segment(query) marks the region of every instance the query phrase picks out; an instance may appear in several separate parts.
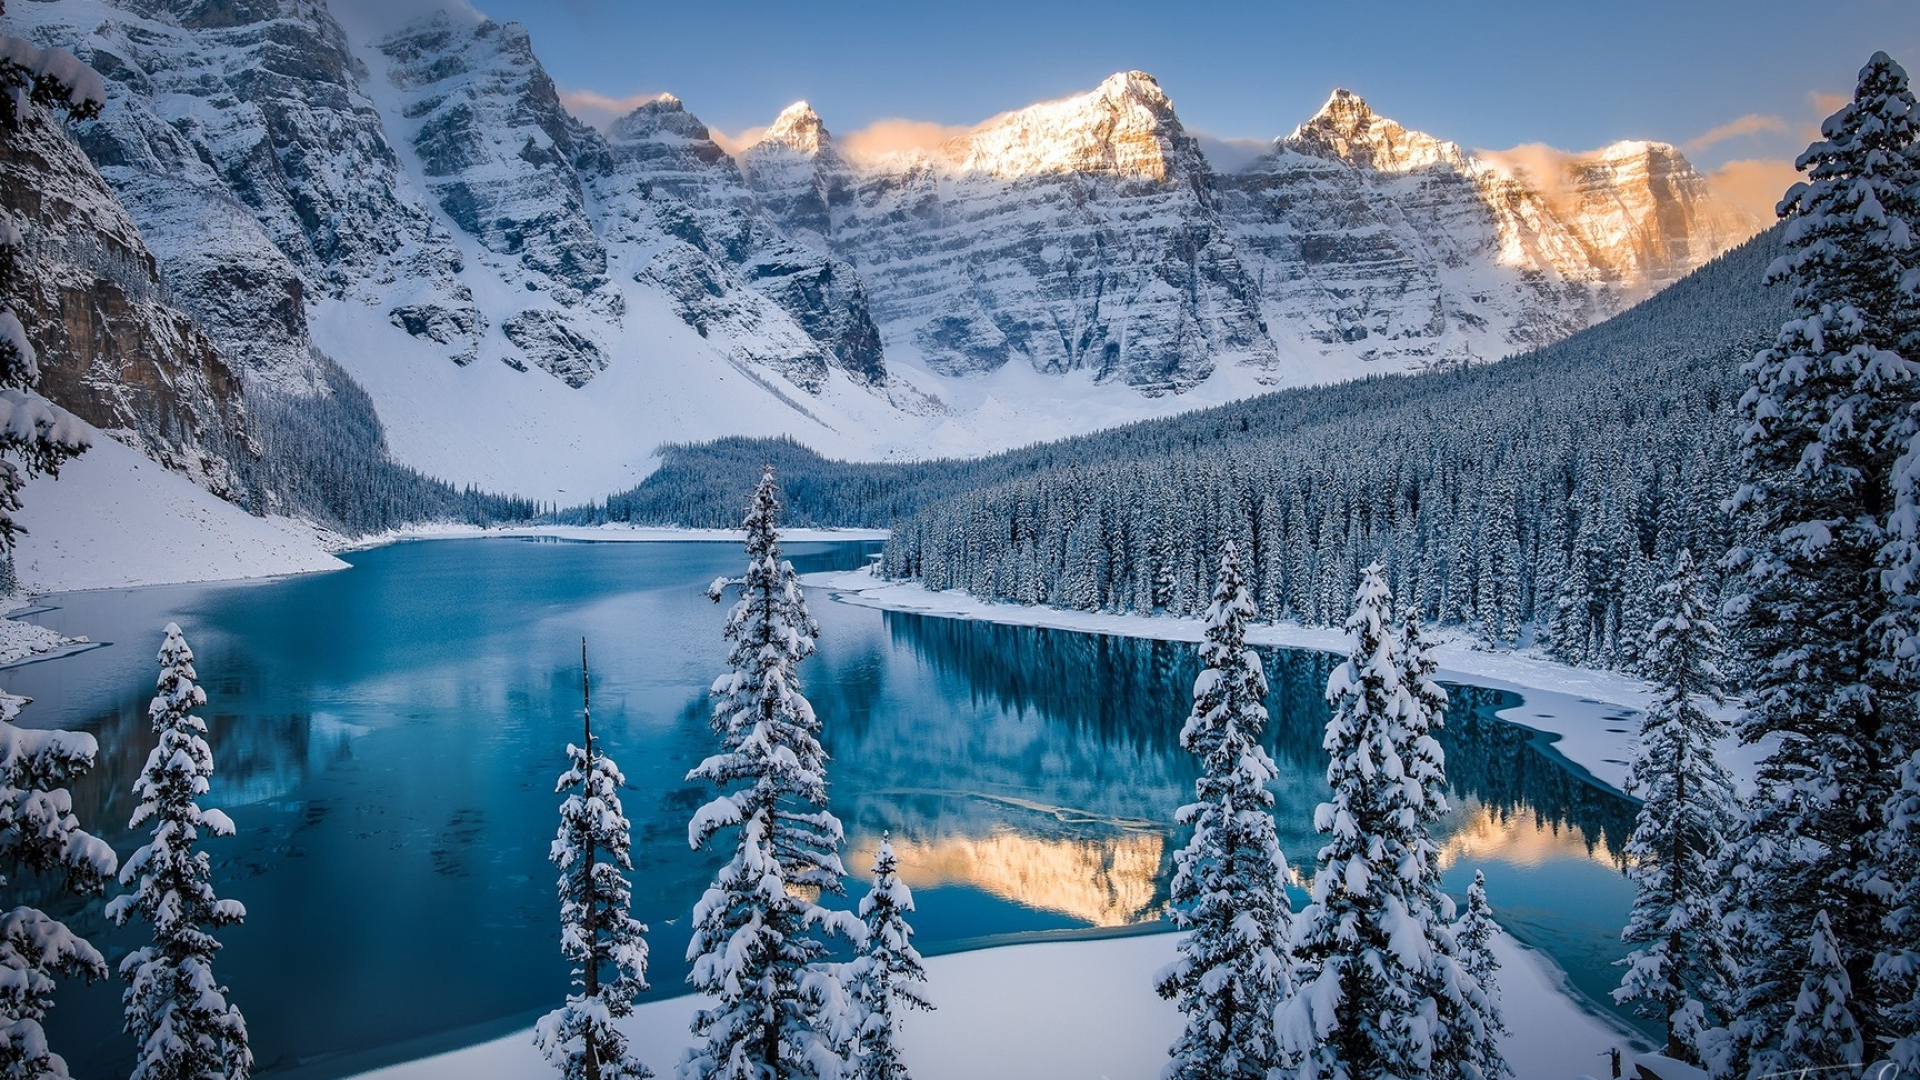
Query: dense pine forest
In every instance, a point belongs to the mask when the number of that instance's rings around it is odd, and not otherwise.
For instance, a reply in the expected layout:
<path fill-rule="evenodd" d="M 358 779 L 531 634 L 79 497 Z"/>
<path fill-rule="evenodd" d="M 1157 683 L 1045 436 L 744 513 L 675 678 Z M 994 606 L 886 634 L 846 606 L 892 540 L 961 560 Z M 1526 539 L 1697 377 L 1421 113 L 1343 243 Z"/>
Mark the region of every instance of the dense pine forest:
<path fill-rule="evenodd" d="M 1682 547 L 1710 565 L 1732 542 L 1720 504 L 1731 494 L 1741 367 L 1788 316 L 1788 296 L 1760 284 L 1781 243 L 1773 229 L 1615 319 L 1551 346 L 1489 366 L 1291 391 L 967 462 L 884 465 L 829 462 L 788 441 L 738 439 L 667 449 L 662 468 L 636 489 L 564 518 L 723 526 L 737 516 L 756 464 L 777 468 L 794 524 L 892 526 L 882 572 L 985 597 L 1082 609 L 1197 614 L 1211 588 L 1210 553 L 1231 538 L 1246 552 L 1249 585 L 1264 617 L 1324 624 L 1344 617 L 1357 571 L 1376 558 L 1391 570 L 1391 587 L 1432 621 L 1470 627 L 1498 644 L 1543 635 L 1561 658 L 1601 666 L 1636 665 L 1654 587 Z"/>
<path fill-rule="evenodd" d="M 259 453 L 236 458 L 244 479 L 246 504 L 257 513 L 273 512 L 297 515 L 354 536 L 375 533 L 422 521 L 453 520 L 482 525 L 533 520 L 539 509 L 534 500 L 457 487 L 394 461 L 388 454 L 385 432 L 369 396 L 330 359 L 319 353 L 314 357 L 327 392 L 297 399 L 271 394 L 250 394 L 246 403 Z"/>

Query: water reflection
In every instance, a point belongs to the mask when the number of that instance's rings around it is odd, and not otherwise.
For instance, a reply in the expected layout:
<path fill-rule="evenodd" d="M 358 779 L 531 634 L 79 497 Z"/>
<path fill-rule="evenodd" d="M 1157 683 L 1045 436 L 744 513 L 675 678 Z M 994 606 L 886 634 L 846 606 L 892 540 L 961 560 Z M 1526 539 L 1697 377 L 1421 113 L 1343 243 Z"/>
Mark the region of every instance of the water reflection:
<path fill-rule="evenodd" d="M 1190 799 L 1195 765 L 1177 746 L 1199 662 L 1193 645 L 889 613 L 883 617 L 892 639 L 986 714 L 986 728 L 950 728 L 965 745 L 936 752 L 904 732 L 883 732 L 895 769 L 925 765 L 910 754 L 966 755 L 986 792 L 1032 789 L 1098 819 L 1165 823 L 1171 807 Z M 1568 771 L 1533 732 L 1495 718 L 1518 699 L 1505 691 L 1449 684 L 1452 705 L 1447 724 L 1436 734 L 1446 754 L 1455 811 L 1443 825 L 1450 851 L 1535 866 L 1543 849 L 1619 867 L 1618 849 L 1633 826 L 1634 804 Z M 1339 656 L 1298 650 L 1260 649 L 1269 678 L 1267 749 L 1280 769 L 1273 788 L 1283 850 L 1309 871 L 1320 840 L 1311 827 L 1312 808 L 1328 797 L 1322 739 L 1329 714 L 1323 691 Z M 940 833 L 963 829 L 967 809 L 941 805 L 946 820 L 900 824 Z M 873 761 L 881 756 L 862 743 L 854 756 Z"/>
<path fill-rule="evenodd" d="M 1166 849 L 1166 838 L 1157 833 L 1123 835 L 1109 838 L 1047 839 L 1003 829 L 981 837 L 950 835 L 927 841 L 895 840 L 893 844 L 903 881 L 916 890 L 958 884 L 975 886 L 995 896 L 1068 916 L 1093 927 L 1113 928 L 1159 919 L 1166 898 L 1156 886 Z M 853 845 L 851 866 L 871 866 L 876 845 L 866 836 Z"/>
<path fill-rule="evenodd" d="M 104 752 L 78 794 L 82 817 L 124 854 L 140 841 L 126 830 L 132 782 L 154 742 L 145 719 L 161 625 L 178 618 L 197 648 L 217 766 L 209 803 L 231 811 L 241 835 L 206 845 L 222 892 L 249 905 L 249 921 L 226 934 L 220 972 L 247 1013 L 263 1075 L 433 1033 L 523 1020 L 565 993 L 548 853 L 564 744 L 577 736 L 579 636 L 592 639 L 596 726 L 631 782 L 624 803 L 635 828 L 635 914 L 652 925 L 652 984 L 663 993 L 682 989 L 688 912 L 722 858 L 687 847 L 686 820 L 713 791 L 683 777 L 713 746 L 706 690 L 723 659 L 720 610 L 699 595 L 706 581 L 737 568 L 738 550 L 719 544 L 527 544 L 490 540 L 403 545 L 353 554 L 354 570 L 263 585 L 141 590 L 63 597 L 47 624 L 119 645 L 4 673 L 0 685 L 38 698 L 27 719 L 94 731 Z M 1198 666 L 1193 646 L 877 612 L 811 596 L 824 635 L 801 675 L 825 726 L 834 809 L 848 825 L 847 866 L 863 877 L 879 834 L 889 832 L 919 902 L 918 941 L 930 952 L 987 936 L 1152 922 L 1163 913 L 1172 852 L 1186 840 L 1170 816 L 1193 793 L 1194 763 L 1176 744 Z M 1445 825 L 1450 888 L 1484 865 L 1498 907 L 1525 939 L 1544 944 L 1584 987 L 1607 983 L 1630 890 L 1611 862 L 1632 820 L 1632 804 L 1566 770 L 1526 731 L 1492 719 L 1511 695 L 1460 686 L 1443 740 L 1458 809 Z M 1310 813 L 1325 796 L 1322 691 L 1334 657 L 1268 649 L 1279 837 L 1297 869 L 1310 869 L 1319 842 Z M 53 1032 L 80 1076 L 124 1074 L 131 1048 L 98 1034 L 119 1028 L 117 984 L 62 996 Z M 65 909 L 112 961 L 139 941 L 104 924 L 97 902 Z M 795 545 L 803 570 L 860 565 L 862 545 Z"/>

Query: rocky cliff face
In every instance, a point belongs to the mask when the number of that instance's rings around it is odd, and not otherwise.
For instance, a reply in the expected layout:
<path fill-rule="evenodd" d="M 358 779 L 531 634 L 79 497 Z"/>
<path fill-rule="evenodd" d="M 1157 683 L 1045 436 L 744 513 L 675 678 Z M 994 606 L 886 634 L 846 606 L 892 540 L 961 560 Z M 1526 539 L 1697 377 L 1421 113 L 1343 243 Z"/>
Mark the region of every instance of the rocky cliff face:
<path fill-rule="evenodd" d="M 23 232 L 22 271 L 30 287 L 19 312 L 40 360 L 40 391 L 92 424 L 218 494 L 237 499 L 244 482 L 234 463 L 251 453 L 240 386 L 213 344 L 171 300 L 171 295 L 137 229 L 82 151 L 55 119 L 34 108 L 25 123 L 0 138 L 0 210 Z"/>
<path fill-rule="evenodd" d="M 351 297 L 370 306 L 390 305 L 395 295 L 429 294 L 429 303 L 471 316 L 472 300 L 454 276 L 461 259 L 447 236 L 406 192 L 379 114 L 357 89 L 358 70 L 344 35 L 320 5 L 302 0 L 262 0 L 241 5 L 200 0 L 128 0 L 121 6 L 78 0 L 74 3 L 17 5 L 11 12 L 37 38 L 70 41 L 108 82 L 108 102 L 100 119 L 77 129 L 83 145 L 147 239 L 178 299 L 255 385 L 289 393 L 318 393 L 307 324 L 308 305 L 320 296 Z"/>
<path fill-rule="evenodd" d="M 1457 146 L 1380 117 L 1359 97 L 1341 89 L 1316 115 L 1242 172 L 1217 178 L 1226 216 L 1258 279 L 1264 315 L 1289 352 L 1355 358 L 1406 367 L 1487 359 L 1556 340 L 1626 306 L 1751 234 L 1755 226 L 1714 202 L 1702 179 L 1670 145 L 1627 142 L 1593 154 L 1546 159 L 1554 174 L 1547 176 L 1470 155 Z"/>
<path fill-rule="evenodd" d="M 1214 204 L 1204 159 L 1152 77 L 1133 71 L 1114 76 L 1091 93 L 1005 115 L 931 155 L 895 159 L 876 171 L 859 171 L 838 154 L 824 125 L 804 104 L 789 108 L 740 162 L 764 207 L 794 234 L 822 243 L 859 269 L 890 343 L 911 348 L 937 373 L 964 377 L 1019 362 L 1045 373 L 1081 371 L 1152 394 L 1181 391 L 1205 379 L 1220 361 L 1272 365 L 1277 359 L 1257 309 L 1254 288 Z"/>
<path fill-rule="evenodd" d="M 781 230 L 762 209 L 734 161 L 711 138 L 708 129 L 670 95 L 641 106 L 614 123 L 608 132 L 610 167 L 591 179 L 609 233 L 649 250 L 638 278 L 667 288 L 683 318 L 705 336 L 718 330 L 730 342 L 734 360 L 772 367 L 803 388 L 818 389 L 831 366 L 870 386 L 881 386 L 887 377 L 880 339 L 860 276 L 844 261 Z"/>

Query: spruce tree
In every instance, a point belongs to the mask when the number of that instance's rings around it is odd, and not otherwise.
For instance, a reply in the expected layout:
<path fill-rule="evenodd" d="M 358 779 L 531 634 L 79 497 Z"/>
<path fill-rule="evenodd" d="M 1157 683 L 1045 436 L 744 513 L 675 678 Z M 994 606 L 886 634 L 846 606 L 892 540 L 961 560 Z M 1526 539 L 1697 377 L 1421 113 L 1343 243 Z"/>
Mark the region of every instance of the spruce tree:
<path fill-rule="evenodd" d="M 1865 1062 L 1864 1053 L 1867 1044 L 1856 1021 L 1853 1006 L 1855 998 L 1826 911 L 1816 911 L 1808 941 L 1808 956 L 1793 1010 L 1781 1036 L 1781 1057 L 1802 1073 L 1849 1074 Z"/>
<path fill-rule="evenodd" d="M 1731 777 L 1715 758 L 1714 743 L 1728 735 L 1727 726 L 1706 709 L 1708 704 L 1724 704 L 1720 632 L 1705 612 L 1706 581 L 1683 548 L 1668 581 L 1657 590 L 1663 613 L 1648 632 L 1646 654 L 1655 694 L 1643 721 L 1631 776 L 1644 801 L 1625 851 L 1638 893 L 1622 938 L 1636 949 L 1622 962 L 1627 969 L 1613 998 L 1620 1003 L 1637 1003 L 1642 1014 L 1667 1025 L 1667 1056 L 1698 1063 L 1702 1032 L 1723 1020 L 1718 1007 L 1725 1001 L 1731 966 L 1718 898 L 1721 858 L 1737 822 L 1737 799 Z"/>
<path fill-rule="evenodd" d="M 1334 798 L 1316 808 L 1315 827 L 1330 837 L 1319 853 L 1310 906 L 1301 911 L 1295 936 L 1296 990 L 1279 1008 L 1275 1022 L 1282 1052 L 1296 1058 L 1300 1080 L 1392 1080 L 1431 1077 L 1436 1046 L 1441 1040 L 1439 1009 L 1431 994 L 1436 966 L 1430 865 L 1436 853 L 1425 826 L 1427 787 L 1417 778 L 1409 722 L 1420 710 L 1404 683 L 1388 588 L 1377 563 L 1365 569 L 1346 628 L 1354 639 L 1349 659 L 1330 676 L 1327 695 L 1334 708 L 1323 744 L 1331 758 L 1327 774 Z"/>
<path fill-rule="evenodd" d="M 1461 1076 L 1480 1076 L 1489 1080 L 1512 1075 L 1499 1046 L 1499 1039 L 1509 1033 L 1502 1011 L 1496 976 L 1499 965 L 1492 951 L 1492 941 L 1499 931 L 1486 895 L 1484 873 L 1476 870 L 1473 883 L 1469 886 L 1467 907 L 1452 927 L 1461 967 L 1482 991 L 1478 1012 L 1483 1025 L 1480 1037 L 1463 1047 Z"/>
<path fill-rule="evenodd" d="M 1430 1066 L 1432 1076 L 1468 1080 L 1497 1080 L 1510 1074 L 1497 1043 L 1501 1027 L 1491 956 L 1471 958 L 1457 936 L 1454 901 L 1443 890 L 1438 858 L 1429 857 L 1415 867 L 1422 875 L 1414 899 L 1424 905 L 1426 930 L 1432 962 L 1423 984 L 1436 1009 L 1436 1031 Z M 1417 608 L 1406 607 L 1396 648 L 1410 707 L 1405 718 L 1405 778 L 1421 788 L 1419 824 L 1428 835 L 1448 809 L 1443 750 L 1430 733 L 1444 722 L 1449 697 L 1437 681 L 1438 664 L 1426 639 Z M 1486 909 L 1483 880 L 1476 874 L 1484 918 L 1491 919 L 1490 907 Z"/>
<path fill-rule="evenodd" d="M 212 971 L 212 959 L 221 947 L 212 930 L 243 921 L 246 908 L 236 901 L 218 899 L 210 882 L 210 858 L 194 848 L 202 833 L 217 837 L 234 835 L 234 824 L 223 811 L 201 807 L 196 800 L 207 793 L 214 764 L 204 721 L 191 711 L 207 702 L 178 624 L 168 623 L 159 657 L 161 671 L 148 715 L 159 738 L 133 788 L 138 800 L 129 827 L 153 823 L 151 838 L 122 866 L 120 881 L 134 889 L 111 900 L 105 912 L 119 926 L 138 915 L 152 927 L 152 944 L 132 951 L 120 964 L 127 1029 L 138 1043 L 132 1080 L 245 1080 L 253 1067 L 245 1023 L 239 1008 L 229 1005 Z"/>
<path fill-rule="evenodd" d="M 81 829 L 68 787 L 93 767 L 97 753 L 96 739 L 85 733 L 21 728 L 15 722 L 28 699 L 0 693 L 0 886 L 22 872 L 60 875 L 65 890 L 82 895 L 98 893 L 117 870 L 117 859 L 108 845 Z M 38 377 L 37 359 L 16 310 L 27 287 L 18 257 L 27 226 L 0 210 L 0 574 L 10 579 L 20 489 L 34 473 L 56 474 L 61 463 L 85 449 L 90 439 L 78 419 L 31 390 Z M 57 975 L 94 980 L 108 975 L 104 957 L 61 922 L 32 907 L 17 906 L 0 914 L 0 1080 L 66 1078 L 66 1062 L 48 1046 L 42 1023 L 53 1001 Z M 104 97 L 100 77 L 63 49 L 41 49 L 22 39 L 0 35 L 0 139 L 11 139 L 24 125 L 49 123 L 57 114 L 79 119 L 97 115 Z"/>
<path fill-rule="evenodd" d="M 1907 1073 L 1920 1073 L 1920 752 L 1916 752 L 1901 769 L 1901 788 L 1890 804 L 1888 830 L 1882 841 L 1882 856 L 1896 885 L 1887 921 L 1888 943 L 1876 961 L 1875 975 L 1886 989 L 1889 1027 L 1893 1035 L 1887 1058 Z"/>
<path fill-rule="evenodd" d="M 564 1006 L 544 1016 L 535 1027 L 535 1043 L 566 1080 L 646 1080 L 653 1072 L 627 1052 L 627 1040 L 612 1022 L 632 1014 L 634 996 L 646 990 L 647 928 L 630 915 L 631 887 L 625 875 L 631 868 L 630 825 L 618 794 L 625 777 L 595 740 L 591 726 L 590 687 L 584 638 L 582 644 L 583 746 L 568 745 L 569 768 L 559 776 L 556 792 L 569 792 L 560 809 L 561 822 L 549 858 L 560 869 L 561 951 L 573 965 L 572 980 L 579 993 L 570 994 Z"/>
<path fill-rule="evenodd" d="M 910 1008 L 928 1010 L 934 1008 L 926 995 L 926 975 L 921 958 L 911 941 L 913 932 L 905 917 L 915 909 L 910 890 L 897 876 L 897 861 L 888 837 L 883 836 L 875 856 L 873 886 L 860 903 L 859 914 L 866 931 L 866 943 L 860 956 L 849 965 L 849 994 L 857 1023 L 849 1076 L 854 1080 L 909 1080 L 909 1073 L 901 1059 L 896 1030 L 896 1001 Z"/>
<path fill-rule="evenodd" d="M 1204 669 L 1194 683 L 1194 704 L 1180 735 L 1182 746 L 1202 762 L 1194 802 L 1180 808 L 1175 819 L 1195 830 L 1187 846 L 1176 855 L 1171 894 L 1173 922 L 1186 932 L 1179 945 L 1180 958 L 1157 975 L 1156 989 L 1162 997 L 1176 1000 L 1187 1025 L 1171 1049 L 1164 1080 L 1260 1080 L 1287 1063 L 1274 1038 L 1272 1015 L 1291 990 L 1291 908 L 1285 892 L 1286 867 L 1272 815 L 1273 796 L 1266 786 L 1278 773 L 1259 740 L 1267 722 L 1265 674 L 1258 655 L 1245 646 L 1246 625 L 1257 613 L 1246 588 L 1236 546 L 1229 540 L 1222 555 L 1200 649 Z"/>
<path fill-rule="evenodd" d="M 827 809 L 826 756 L 818 741 L 819 721 L 803 693 L 794 668 L 813 651 L 818 628 L 807 608 L 791 564 L 780 559 L 773 471 L 767 467 L 743 521 L 748 565 L 743 578 L 715 580 L 707 592 L 717 602 L 729 586 L 741 593 L 727 620 L 728 672 L 715 681 L 712 726 L 724 747 L 687 774 L 729 789 L 699 809 L 689 824 L 689 844 L 701 849 L 722 829 L 735 829 L 734 853 L 693 911 L 689 982 L 716 1002 L 696 1012 L 692 1031 L 700 1041 L 680 1064 L 683 1080 L 764 1080 L 769 1077 L 831 1080 L 844 1068 L 833 1031 L 845 1023 L 844 987 L 822 960 L 825 950 L 816 927 L 858 941 L 864 928 L 850 913 L 828 911 L 809 896 L 841 890 L 841 824 Z"/>
<path fill-rule="evenodd" d="M 1886 1035 L 1886 1004 L 1871 973 L 1884 945 L 1890 888 L 1878 858 L 1899 761 L 1912 742 L 1911 685 L 1888 661 L 1886 636 L 1898 619 L 1883 584 L 1896 583 L 1901 560 L 1885 550 L 1897 493 L 1893 466 L 1912 430 L 1918 369 L 1910 355 L 1920 323 L 1920 250 L 1911 243 L 1920 218 L 1920 173 L 1912 153 L 1919 116 L 1904 71 L 1882 52 L 1862 69 L 1853 101 L 1831 116 L 1797 165 L 1809 175 L 1780 202 L 1789 252 L 1769 271 L 1771 280 L 1791 282 L 1796 315 L 1745 369 L 1751 383 L 1741 401 L 1744 481 L 1732 500 L 1755 540 L 1729 558 L 1745 575 L 1745 590 L 1732 604 L 1760 661 L 1742 738 L 1776 740 L 1760 772 L 1741 862 L 1757 877 L 1738 895 L 1771 910 L 1735 917 L 1772 935 L 1744 957 L 1733 1027 L 1753 1058 L 1748 1068 L 1795 1069 L 1811 1063 L 1788 1051 L 1785 1012 L 1799 987 L 1823 911 L 1834 958 L 1848 978 L 1826 984 L 1853 996 L 1833 1004 L 1873 1047 Z"/>

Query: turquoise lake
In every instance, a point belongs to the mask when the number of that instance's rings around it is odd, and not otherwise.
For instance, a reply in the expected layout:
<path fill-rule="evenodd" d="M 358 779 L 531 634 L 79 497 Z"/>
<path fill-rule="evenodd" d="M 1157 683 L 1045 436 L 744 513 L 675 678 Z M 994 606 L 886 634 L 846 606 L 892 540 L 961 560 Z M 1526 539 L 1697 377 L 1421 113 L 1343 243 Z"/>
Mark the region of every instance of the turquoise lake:
<path fill-rule="evenodd" d="M 248 906 L 246 924 L 225 931 L 216 970 L 247 1017 L 260 1076 L 323 1078 L 503 1033 L 559 1003 L 567 988 L 549 863 L 566 742 L 579 739 L 580 639 L 590 642 L 596 732 L 630 781 L 624 807 L 635 826 L 635 913 L 651 926 L 653 994 L 684 990 L 686 915 L 725 853 L 688 849 L 685 822 L 712 790 L 683 776 L 714 748 L 705 690 L 723 667 L 722 609 L 703 598 L 705 583 L 745 565 L 737 545 L 472 539 L 397 544 L 347 555 L 351 570 L 275 581 L 82 593 L 54 597 L 36 622 L 111 645 L 0 672 L 0 688 L 35 698 L 23 723 L 88 729 L 101 739 L 101 762 L 76 793 L 81 820 L 126 857 L 142 840 L 127 829 L 132 784 L 153 741 L 145 720 L 164 623 L 179 621 L 196 653 L 217 765 L 208 804 L 232 815 L 240 835 L 207 842 L 218 892 Z M 808 591 L 821 631 L 818 654 L 801 666 L 805 689 L 823 721 L 834 810 L 846 824 L 850 900 L 859 897 L 877 838 L 889 831 L 918 902 L 917 940 L 929 954 L 1007 941 L 1160 928 L 1173 852 L 1186 840 L 1171 816 L 1192 795 L 1195 767 L 1176 742 L 1198 668 L 1193 646 L 874 611 Z M 1560 761 L 1534 732 L 1493 718 L 1516 699 L 1504 691 L 1453 685 L 1453 709 L 1442 732 L 1455 809 L 1442 826 L 1449 889 L 1459 897 L 1478 867 L 1503 925 L 1556 960 L 1595 999 L 1617 983 L 1618 933 L 1633 894 L 1617 860 L 1636 807 Z M 1322 693 L 1334 656 L 1266 649 L 1280 838 L 1291 863 L 1306 875 L 1318 846 L 1311 811 L 1325 797 Z M 49 1032 L 79 1078 L 125 1076 L 132 1045 L 120 1030 L 118 983 L 62 989 Z M 105 922 L 98 899 L 83 905 L 41 895 L 27 881 L 27 900 L 60 911 L 114 962 L 140 939 Z M 801 572 L 861 566 L 876 544 L 799 542 L 786 550 Z"/>

